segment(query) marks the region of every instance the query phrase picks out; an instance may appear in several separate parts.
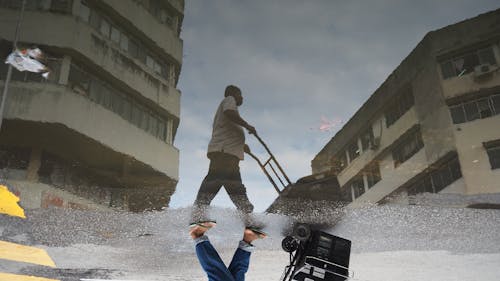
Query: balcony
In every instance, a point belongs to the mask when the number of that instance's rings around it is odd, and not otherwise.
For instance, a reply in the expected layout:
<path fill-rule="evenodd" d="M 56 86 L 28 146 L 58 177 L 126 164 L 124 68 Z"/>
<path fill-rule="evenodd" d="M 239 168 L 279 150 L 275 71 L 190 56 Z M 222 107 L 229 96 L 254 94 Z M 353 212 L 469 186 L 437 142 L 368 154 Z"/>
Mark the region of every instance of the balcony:
<path fill-rule="evenodd" d="M 162 49 L 174 58 L 180 64 L 182 61 L 182 54 L 183 44 L 181 39 L 177 35 L 176 31 L 159 22 L 146 10 L 138 6 L 134 1 L 128 0 L 106 0 L 104 5 L 118 13 L 125 19 L 127 19 L 129 23 L 142 32 L 160 48 Z M 174 5 L 174 7 L 178 7 L 180 5 Z"/>
<path fill-rule="evenodd" d="M 174 84 L 164 79 L 146 67 L 140 67 L 133 59 L 122 53 L 117 48 L 113 48 L 109 42 L 101 37 L 94 29 L 87 24 L 70 15 L 56 14 L 45 12 L 27 11 L 22 26 L 20 42 L 31 42 L 42 45 L 50 46 L 51 48 L 68 50 L 72 57 L 81 60 L 90 61 L 94 66 L 98 66 L 95 72 L 102 72 L 111 74 L 115 80 L 119 80 L 152 102 L 158 105 L 172 115 L 178 118 L 180 114 L 180 92 L 173 86 Z M 13 39 L 15 25 L 9 26 L 0 29 L 0 37 L 12 41 Z M 0 9 L 0 17 L 6 21 L 11 20 L 15 22 L 16 15 L 9 10 Z M 171 51 L 182 53 L 182 45 Z M 38 23 L 44 22 L 43 27 Z"/>
<path fill-rule="evenodd" d="M 492 71 L 485 73 L 481 73 L 473 72 L 457 77 L 450 78 L 442 81 L 442 87 L 445 99 L 448 99 L 461 96 L 468 93 L 475 92 L 485 88 L 492 88 L 496 86 L 500 85 L 500 69 L 496 66 L 491 66 Z"/>
<path fill-rule="evenodd" d="M 128 169 L 133 174 L 152 175 L 160 182 L 168 180 L 178 181 L 178 173 L 179 151 L 174 147 L 140 129 L 113 112 L 74 92 L 65 86 L 45 83 L 21 82 L 11 81 L 4 118 L 13 121 L 25 121 L 29 122 L 13 127 L 11 133 L 4 131 L 4 136 L 2 141 L 17 145 L 49 147 L 49 150 L 67 158 L 79 160 L 89 166 L 106 171 L 121 171 L 126 157 L 132 163 Z M 23 124 L 27 130 L 15 129 Z M 144 184 L 141 180 L 133 179 L 139 183 Z M 27 125 L 35 122 L 37 126 Z"/>

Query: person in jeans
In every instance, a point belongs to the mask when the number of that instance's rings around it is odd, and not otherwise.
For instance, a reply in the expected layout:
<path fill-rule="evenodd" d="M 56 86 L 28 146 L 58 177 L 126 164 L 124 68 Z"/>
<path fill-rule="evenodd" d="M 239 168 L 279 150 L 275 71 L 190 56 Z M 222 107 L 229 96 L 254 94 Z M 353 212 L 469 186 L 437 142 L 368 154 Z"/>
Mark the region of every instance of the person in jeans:
<path fill-rule="evenodd" d="M 247 228 L 244 230 L 243 237 L 238 246 L 234 254 L 229 267 L 226 267 L 215 248 L 214 248 L 205 234 L 211 227 L 215 226 L 215 223 L 211 222 L 204 222 L 192 225 L 189 233 L 195 244 L 196 253 L 201 266 L 206 273 L 209 281 L 244 281 L 246 272 L 248 271 L 251 253 L 256 248 L 252 243 L 254 240 L 267 237 L 264 233 Z"/>
<path fill-rule="evenodd" d="M 194 223 L 207 220 L 206 213 L 208 207 L 223 185 L 224 186 L 231 200 L 244 215 L 245 223 L 248 226 L 252 226 L 252 220 L 249 214 L 253 212 L 253 206 L 250 202 L 247 196 L 246 189 L 242 182 L 239 167 L 239 162 L 244 159 L 244 152 L 250 153 L 250 149 L 245 143 L 245 136 L 243 128 L 247 129 L 250 134 L 256 134 L 255 128 L 247 123 L 239 114 L 238 107 L 242 105 L 243 99 L 240 89 L 232 84 L 226 87 L 224 97 L 217 110 L 213 121 L 212 136 L 208 146 L 207 156 L 210 160 L 209 170 L 200 187 L 195 201 L 191 218 L 191 222 Z"/>

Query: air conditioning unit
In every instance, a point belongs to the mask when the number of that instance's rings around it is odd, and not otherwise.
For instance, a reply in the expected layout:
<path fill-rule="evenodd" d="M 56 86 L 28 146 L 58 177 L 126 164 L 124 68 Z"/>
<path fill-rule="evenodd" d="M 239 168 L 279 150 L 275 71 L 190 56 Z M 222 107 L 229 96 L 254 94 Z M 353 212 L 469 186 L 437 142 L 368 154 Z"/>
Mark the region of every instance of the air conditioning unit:
<path fill-rule="evenodd" d="M 371 141 L 370 148 L 370 149 L 375 150 L 377 150 L 380 146 L 380 137 L 376 137 Z"/>
<path fill-rule="evenodd" d="M 483 77 L 491 73 L 497 69 L 497 67 L 489 64 L 483 64 L 476 66 L 474 69 L 474 77 L 478 78 Z"/>

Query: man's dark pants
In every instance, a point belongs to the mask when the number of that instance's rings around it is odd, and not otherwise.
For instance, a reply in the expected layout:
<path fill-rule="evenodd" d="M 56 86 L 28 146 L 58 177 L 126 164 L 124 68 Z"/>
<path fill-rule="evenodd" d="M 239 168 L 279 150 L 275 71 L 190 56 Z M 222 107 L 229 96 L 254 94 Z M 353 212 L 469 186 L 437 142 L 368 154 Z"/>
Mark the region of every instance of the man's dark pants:
<path fill-rule="evenodd" d="M 192 216 L 192 222 L 199 221 L 206 219 L 206 209 L 217 194 L 222 186 L 224 186 L 231 200 L 243 214 L 250 214 L 253 210 L 253 206 L 250 202 L 247 196 L 245 187 L 242 183 L 239 167 L 239 158 L 230 154 L 219 152 L 213 152 L 208 154 L 210 162 L 209 170 L 200 187 L 194 204 L 194 208 Z"/>

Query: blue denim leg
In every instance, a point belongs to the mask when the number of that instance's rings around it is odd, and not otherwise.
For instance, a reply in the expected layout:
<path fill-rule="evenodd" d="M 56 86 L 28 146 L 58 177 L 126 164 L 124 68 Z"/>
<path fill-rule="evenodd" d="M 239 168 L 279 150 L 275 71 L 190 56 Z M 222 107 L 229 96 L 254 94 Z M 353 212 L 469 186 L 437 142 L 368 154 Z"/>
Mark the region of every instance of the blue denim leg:
<path fill-rule="evenodd" d="M 202 267 L 207 274 L 209 281 L 235 281 L 232 274 L 227 268 L 223 262 L 215 249 L 211 244 L 206 236 L 203 236 L 197 239 L 196 249 L 196 253 L 200 263 Z"/>
<path fill-rule="evenodd" d="M 229 270 L 234 277 L 234 281 L 244 281 L 246 272 L 248 271 L 251 252 L 253 250 L 253 246 L 241 240 L 238 249 L 236 250 L 229 267 Z"/>

